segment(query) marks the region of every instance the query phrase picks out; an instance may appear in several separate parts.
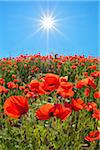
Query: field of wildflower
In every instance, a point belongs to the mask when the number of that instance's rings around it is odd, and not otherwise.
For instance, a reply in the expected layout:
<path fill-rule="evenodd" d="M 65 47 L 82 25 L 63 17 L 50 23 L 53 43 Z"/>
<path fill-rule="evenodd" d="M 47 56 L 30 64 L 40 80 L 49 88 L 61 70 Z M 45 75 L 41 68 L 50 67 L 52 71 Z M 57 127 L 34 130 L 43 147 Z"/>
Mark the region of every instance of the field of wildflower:
<path fill-rule="evenodd" d="M 79 56 L 65 56 L 53 55 L 42 56 L 39 54 L 34 55 L 21 55 L 15 58 L 4 58 L 0 59 L 0 150 L 99 150 L 100 130 L 100 111 L 99 107 L 100 95 L 99 79 L 100 75 L 99 66 L 99 58 Z"/>

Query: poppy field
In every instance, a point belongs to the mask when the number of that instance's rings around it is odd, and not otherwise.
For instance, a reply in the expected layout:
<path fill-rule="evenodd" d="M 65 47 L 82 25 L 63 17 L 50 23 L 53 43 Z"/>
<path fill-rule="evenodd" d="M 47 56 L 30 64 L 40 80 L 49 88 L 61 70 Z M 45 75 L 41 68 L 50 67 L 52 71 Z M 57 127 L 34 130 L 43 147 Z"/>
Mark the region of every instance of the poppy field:
<path fill-rule="evenodd" d="M 79 56 L 78 55 L 72 56 L 66 56 L 52 55 L 42 56 L 39 54 L 34 55 L 21 55 L 15 58 L 10 57 L 0 59 L 0 150 L 99 150 L 100 130 L 100 111 L 99 107 L 100 95 L 100 86 L 99 82 L 100 74 L 99 66 L 100 60 L 99 58 Z"/>

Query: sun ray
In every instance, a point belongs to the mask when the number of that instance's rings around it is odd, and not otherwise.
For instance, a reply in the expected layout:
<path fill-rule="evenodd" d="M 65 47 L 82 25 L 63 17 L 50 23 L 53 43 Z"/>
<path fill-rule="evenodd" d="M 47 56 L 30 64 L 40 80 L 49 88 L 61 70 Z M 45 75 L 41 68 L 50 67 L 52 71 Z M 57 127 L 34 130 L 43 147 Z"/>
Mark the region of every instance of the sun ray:
<path fill-rule="evenodd" d="M 57 22 L 59 22 L 67 20 L 77 19 L 80 18 L 88 16 L 86 15 L 75 15 L 73 16 L 69 16 L 58 19 L 54 20 Z"/>
<path fill-rule="evenodd" d="M 72 46 L 74 50 L 75 45 L 74 44 L 69 37 L 71 36 L 65 36 L 65 34 L 57 28 L 55 26 L 54 29 L 56 32 L 57 33 L 66 41 L 72 45 Z M 54 33 L 55 33 L 55 32 L 54 31 Z"/>
<path fill-rule="evenodd" d="M 62 32 L 58 29 L 55 27 L 52 28 L 57 32 L 63 37 L 67 40 L 68 40 L 70 39 L 66 37 L 63 33 L 64 32 Z"/>
<path fill-rule="evenodd" d="M 26 37 L 25 37 L 21 43 L 22 43 L 27 40 L 33 37 L 39 32 L 42 30 L 42 27 L 39 28 L 34 32 L 30 34 Z"/>

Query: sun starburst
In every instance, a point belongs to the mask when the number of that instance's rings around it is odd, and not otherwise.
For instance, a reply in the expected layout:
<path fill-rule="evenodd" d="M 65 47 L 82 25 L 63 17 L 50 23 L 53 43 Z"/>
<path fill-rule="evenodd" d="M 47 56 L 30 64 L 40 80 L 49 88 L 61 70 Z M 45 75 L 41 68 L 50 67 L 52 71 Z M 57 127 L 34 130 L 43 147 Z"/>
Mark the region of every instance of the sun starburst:
<path fill-rule="evenodd" d="M 46 31 L 48 31 L 52 30 L 56 28 L 56 21 L 53 16 L 52 17 L 49 13 L 49 15 L 45 14 L 43 17 L 42 15 L 39 21 L 40 23 L 39 22 L 40 27 Z"/>
<path fill-rule="evenodd" d="M 28 39 L 35 36 L 37 33 L 40 33 L 40 35 L 43 34 L 45 41 L 46 46 L 46 50 L 48 50 L 50 43 L 50 38 L 54 36 L 52 35 L 56 35 L 54 34 L 57 33 L 61 35 L 62 37 L 63 35 L 64 34 L 60 31 L 59 26 L 60 18 L 58 19 L 57 15 L 56 17 L 54 12 L 55 10 L 55 9 L 50 11 L 49 9 L 45 10 L 45 12 L 42 8 L 40 17 L 35 18 L 29 17 L 27 18 L 30 20 L 34 21 L 34 23 L 36 26 L 36 30 L 33 32 L 28 36 L 27 37 L 26 39 Z"/>

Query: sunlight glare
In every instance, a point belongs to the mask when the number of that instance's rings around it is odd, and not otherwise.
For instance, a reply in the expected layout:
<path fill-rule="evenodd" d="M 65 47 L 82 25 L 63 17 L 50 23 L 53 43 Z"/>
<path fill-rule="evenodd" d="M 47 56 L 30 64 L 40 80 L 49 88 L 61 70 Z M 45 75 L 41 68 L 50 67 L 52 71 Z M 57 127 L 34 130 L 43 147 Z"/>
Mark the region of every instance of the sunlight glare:
<path fill-rule="evenodd" d="M 46 13 L 42 15 L 39 20 L 39 24 L 40 28 L 48 32 L 51 30 L 55 30 L 57 23 L 56 25 L 56 20 L 54 16 L 53 15 L 49 13 Z"/>

